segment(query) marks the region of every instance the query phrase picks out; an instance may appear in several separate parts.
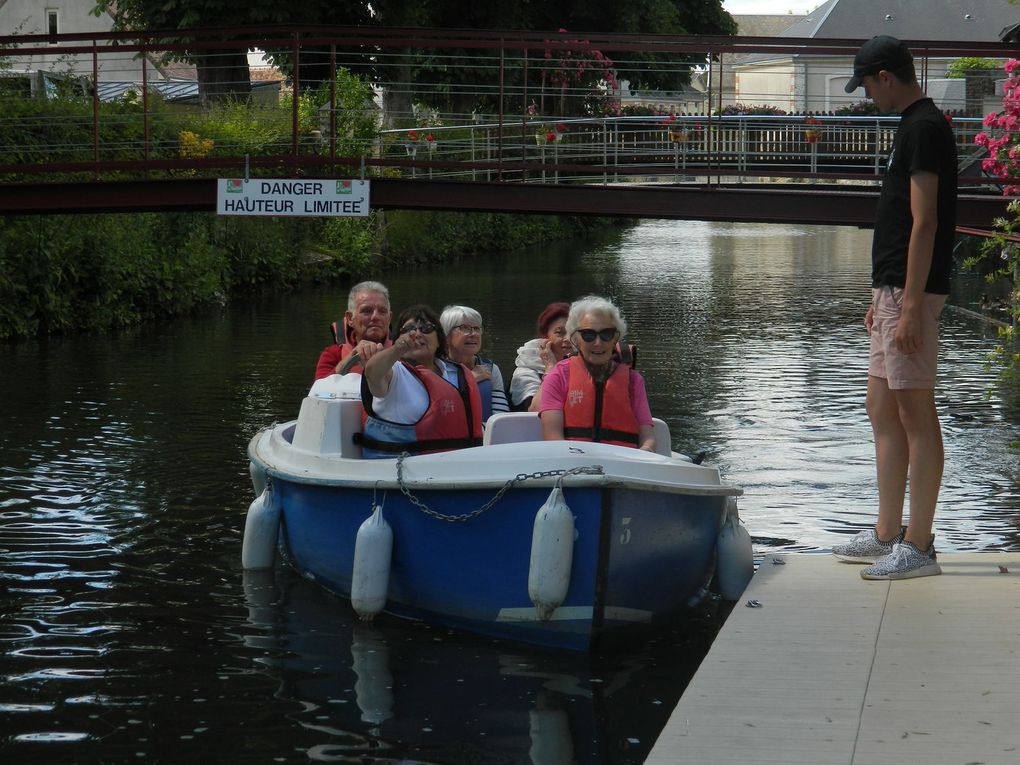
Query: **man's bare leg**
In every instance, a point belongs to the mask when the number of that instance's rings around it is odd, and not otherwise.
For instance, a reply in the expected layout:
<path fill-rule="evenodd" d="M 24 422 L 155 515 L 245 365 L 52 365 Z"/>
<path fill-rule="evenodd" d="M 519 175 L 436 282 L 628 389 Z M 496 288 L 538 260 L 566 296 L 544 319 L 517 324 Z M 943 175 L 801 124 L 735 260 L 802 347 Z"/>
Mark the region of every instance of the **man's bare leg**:
<path fill-rule="evenodd" d="M 904 500 L 910 461 L 909 440 L 900 417 L 900 407 L 896 393 L 889 389 L 886 379 L 869 375 L 866 402 L 866 409 L 874 432 L 879 499 L 879 510 L 876 525 L 876 532 L 880 540 L 890 540 L 898 534 L 902 526 Z"/>
<path fill-rule="evenodd" d="M 908 444 L 909 464 L 909 523 L 904 539 L 912 543 L 920 550 L 927 550 L 931 542 L 934 516 L 944 468 L 944 453 L 941 429 L 934 401 L 934 391 L 929 389 L 892 390 L 898 404 L 899 418 L 905 432 Z"/>

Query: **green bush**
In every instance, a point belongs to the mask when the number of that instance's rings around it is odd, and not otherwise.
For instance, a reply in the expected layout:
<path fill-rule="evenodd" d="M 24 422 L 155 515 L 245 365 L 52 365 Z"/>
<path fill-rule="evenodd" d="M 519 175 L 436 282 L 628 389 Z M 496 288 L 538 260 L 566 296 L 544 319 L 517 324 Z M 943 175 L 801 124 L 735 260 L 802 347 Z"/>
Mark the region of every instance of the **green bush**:
<path fill-rule="evenodd" d="M 378 214 L 374 214 L 368 218 L 334 218 L 326 219 L 312 245 L 316 252 L 325 256 L 325 260 L 318 260 L 319 269 L 316 277 L 322 279 L 347 278 L 370 271 L 373 256 L 377 251 L 375 232 L 378 220 Z"/>
<path fill-rule="evenodd" d="M 347 243 L 335 258 L 332 273 L 358 273 L 368 265 L 372 248 L 369 224 L 311 221 L 307 219 L 221 218 L 207 213 L 149 213 L 129 215 L 44 216 L 0 218 L 0 338 L 129 325 L 163 316 L 183 313 L 201 305 L 223 301 L 228 296 L 272 285 L 286 287 L 298 284 L 307 275 L 306 257 L 320 231 L 340 249 L 341 231 L 347 231 Z"/>
<path fill-rule="evenodd" d="M 181 313 L 271 285 L 274 289 L 292 287 L 307 279 L 358 278 L 380 270 L 375 258 L 381 242 L 389 266 L 441 262 L 489 250 L 504 250 L 552 240 L 577 238 L 620 222 L 607 218 L 411 211 L 390 211 L 367 218 L 238 218 L 199 213 L 153 213 L 120 215 L 34 216 L 0 218 L 0 339 L 124 326 Z"/>
<path fill-rule="evenodd" d="M 1001 71 L 1004 61 L 1000 59 L 999 60 L 980 57 L 962 57 L 951 62 L 947 69 L 946 78 L 964 78 L 971 72 L 975 70 L 994 70 Z"/>
<path fill-rule="evenodd" d="M 875 115 L 879 114 L 878 108 L 872 100 L 868 99 L 867 100 L 856 102 L 852 104 L 839 107 L 835 110 L 834 114 L 842 116 L 858 116 Z"/>
<path fill-rule="evenodd" d="M 30 164 L 92 161 L 97 147 L 93 133 L 93 108 L 91 100 L 81 99 L 54 100 L 8 96 L 4 94 L 0 99 L 4 128 L 0 133 L 0 148 L 5 164 Z M 100 160 L 140 160 L 144 158 L 144 126 L 142 105 L 134 96 L 100 104 L 98 122 L 98 155 Z M 162 99 L 154 96 L 149 103 L 149 130 L 150 146 L 171 148 L 176 157 L 177 132 L 180 118 Z M 22 180 L 28 178 L 13 178 L 9 176 L 4 180 Z M 167 155 L 156 151 L 154 158 Z M 110 173 L 106 177 L 115 178 L 118 174 Z"/>

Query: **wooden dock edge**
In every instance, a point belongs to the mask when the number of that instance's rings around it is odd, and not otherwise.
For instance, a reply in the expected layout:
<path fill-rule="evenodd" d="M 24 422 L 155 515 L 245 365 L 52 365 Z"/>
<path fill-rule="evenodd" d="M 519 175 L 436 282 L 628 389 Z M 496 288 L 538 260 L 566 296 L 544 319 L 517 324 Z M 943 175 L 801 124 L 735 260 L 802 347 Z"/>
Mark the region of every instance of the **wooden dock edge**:
<path fill-rule="evenodd" d="M 1013 764 L 1020 762 L 1020 553 L 939 554 L 942 576 L 890 582 L 861 580 L 858 566 L 842 563 L 827 554 L 767 554 L 684 693 L 646 761 L 647 765 L 677 764 L 882 765 L 894 763 Z"/>

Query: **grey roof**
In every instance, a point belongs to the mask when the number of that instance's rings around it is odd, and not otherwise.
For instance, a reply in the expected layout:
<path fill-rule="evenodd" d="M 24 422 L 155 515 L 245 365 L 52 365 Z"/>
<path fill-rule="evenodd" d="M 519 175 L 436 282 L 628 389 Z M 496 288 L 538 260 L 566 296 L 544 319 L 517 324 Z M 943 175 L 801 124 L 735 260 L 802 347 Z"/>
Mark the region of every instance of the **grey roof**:
<path fill-rule="evenodd" d="M 168 101 L 181 102 L 197 102 L 199 97 L 199 89 L 197 80 L 158 80 L 149 83 L 150 90 L 157 92 Z M 131 91 L 139 92 L 141 88 L 141 83 L 128 81 L 99 81 L 98 92 L 100 101 L 110 101 L 123 97 L 126 92 Z M 250 87 L 253 92 L 261 88 L 272 87 L 276 85 L 278 81 L 250 81 Z"/>
<path fill-rule="evenodd" d="M 741 36 L 779 36 L 792 25 L 804 19 L 804 15 L 784 14 L 730 14 L 737 25 L 737 34 Z"/>
<path fill-rule="evenodd" d="M 953 40 L 967 42 L 998 42 L 1003 29 L 1020 21 L 1020 6 L 1012 4 L 1007 0 L 829 0 L 787 29 L 779 36 L 811 38 L 867 38 L 880 34 L 887 34 L 904 40 Z"/>

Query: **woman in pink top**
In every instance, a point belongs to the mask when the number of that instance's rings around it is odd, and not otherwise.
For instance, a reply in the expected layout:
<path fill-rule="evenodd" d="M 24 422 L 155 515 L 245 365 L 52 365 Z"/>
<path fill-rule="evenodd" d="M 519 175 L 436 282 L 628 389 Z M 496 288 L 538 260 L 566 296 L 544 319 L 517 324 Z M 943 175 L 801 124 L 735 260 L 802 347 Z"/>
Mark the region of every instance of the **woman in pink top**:
<path fill-rule="evenodd" d="M 543 378 L 540 410 L 545 440 L 565 439 L 597 441 L 628 445 L 651 451 L 655 449 L 654 429 L 643 378 L 640 374 L 614 357 L 615 346 L 626 331 L 626 323 L 614 303 L 602 297 L 587 296 L 571 304 L 566 324 L 567 335 L 579 352 L 579 356 L 562 360 Z"/>

